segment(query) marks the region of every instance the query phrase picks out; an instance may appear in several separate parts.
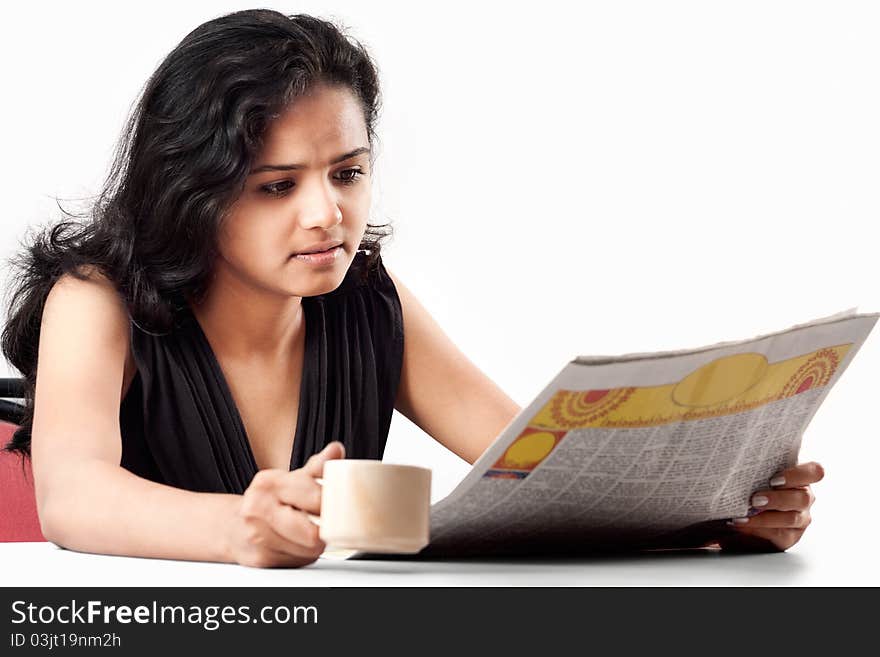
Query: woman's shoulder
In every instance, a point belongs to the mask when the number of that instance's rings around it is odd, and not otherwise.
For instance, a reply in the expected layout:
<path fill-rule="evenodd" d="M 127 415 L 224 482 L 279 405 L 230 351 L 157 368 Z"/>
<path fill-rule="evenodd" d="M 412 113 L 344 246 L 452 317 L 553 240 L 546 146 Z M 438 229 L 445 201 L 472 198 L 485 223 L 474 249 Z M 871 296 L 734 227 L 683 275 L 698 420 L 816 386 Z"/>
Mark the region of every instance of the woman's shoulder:
<path fill-rule="evenodd" d="M 109 323 L 128 327 L 128 313 L 123 299 L 116 285 L 107 275 L 94 265 L 82 265 L 73 271 L 64 273 L 57 278 L 47 293 L 44 305 L 44 313 L 48 311 L 63 312 L 80 315 L 89 311 L 97 311 L 103 323 Z"/>
<path fill-rule="evenodd" d="M 121 355 L 124 359 L 124 380 L 126 385 L 130 381 L 133 364 L 130 341 L 130 319 L 126 304 L 114 282 L 96 266 L 81 266 L 73 272 L 63 274 L 56 279 L 48 292 L 43 306 L 40 341 L 42 349 L 49 353 L 74 350 L 78 354 L 87 355 L 90 361 L 99 371 L 111 369 Z"/>
<path fill-rule="evenodd" d="M 74 271 L 61 274 L 50 287 L 43 305 L 43 324 L 49 324 L 58 329 L 72 331 L 78 327 L 89 334 L 106 341 L 110 338 L 128 343 L 130 318 L 127 306 L 114 281 L 96 266 L 90 265 L 81 265 Z"/>
<path fill-rule="evenodd" d="M 53 290 L 58 287 L 69 288 L 70 286 L 82 288 L 100 289 L 106 292 L 115 292 L 116 288 L 109 276 L 98 266 L 93 264 L 82 264 L 71 270 L 63 273 L 57 278 L 53 286 Z"/>

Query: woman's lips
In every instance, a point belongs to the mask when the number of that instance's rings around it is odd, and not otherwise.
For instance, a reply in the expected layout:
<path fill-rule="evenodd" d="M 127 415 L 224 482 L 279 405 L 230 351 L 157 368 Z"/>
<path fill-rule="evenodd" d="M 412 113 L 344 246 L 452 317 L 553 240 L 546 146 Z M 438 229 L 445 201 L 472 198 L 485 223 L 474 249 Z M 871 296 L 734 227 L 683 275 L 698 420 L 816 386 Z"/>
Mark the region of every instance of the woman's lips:
<path fill-rule="evenodd" d="M 342 253 L 342 246 L 341 245 L 323 251 L 305 254 L 294 254 L 291 258 L 310 265 L 319 266 L 324 266 L 333 264 Z"/>

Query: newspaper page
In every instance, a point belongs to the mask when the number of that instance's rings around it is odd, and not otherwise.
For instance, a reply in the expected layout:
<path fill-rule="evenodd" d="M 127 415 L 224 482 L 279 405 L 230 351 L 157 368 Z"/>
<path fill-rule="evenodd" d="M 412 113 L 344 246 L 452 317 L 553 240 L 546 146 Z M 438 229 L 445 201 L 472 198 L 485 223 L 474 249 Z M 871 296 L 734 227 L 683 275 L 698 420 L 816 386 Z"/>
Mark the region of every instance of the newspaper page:
<path fill-rule="evenodd" d="M 802 434 L 824 398 L 857 353 L 880 314 L 857 314 L 854 309 L 745 341 L 720 343 L 699 349 L 596 357 L 582 356 L 572 360 L 502 432 L 453 491 L 431 507 L 431 544 L 411 558 L 528 553 L 581 552 L 627 548 L 693 547 L 724 530 L 726 519 L 748 515 L 751 493 L 767 486 L 772 475 L 797 463 Z M 357 551 L 351 558 L 390 558 Z"/>

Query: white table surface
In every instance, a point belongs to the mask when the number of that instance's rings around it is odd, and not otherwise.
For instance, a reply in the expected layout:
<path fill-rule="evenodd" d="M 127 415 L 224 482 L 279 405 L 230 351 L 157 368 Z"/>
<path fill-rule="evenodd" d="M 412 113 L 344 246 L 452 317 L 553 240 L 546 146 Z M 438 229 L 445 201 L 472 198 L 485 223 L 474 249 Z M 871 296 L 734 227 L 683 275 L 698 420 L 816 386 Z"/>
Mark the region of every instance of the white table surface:
<path fill-rule="evenodd" d="M 784 553 L 748 555 L 722 553 L 714 549 L 657 552 L 648 554 L 571 558 L 424 561 L 352 560 L 324 557 L 307 567 L 287 569 L 262 569 L 223 564 L 100 555 L 63 550 L 50 543 L 0 543 L 0 559 L 4 565 L 1 586 L 51 586 L 308 586 L 312 587 L 373 586 L 772 586 L 877 585 L 877 567 L 871 550 L 855 551 L 846 558 L 824 558 L 821 553 L 799 545 Z M 863 559 L 865 568 L 861 568 L 857 559 Z"/>

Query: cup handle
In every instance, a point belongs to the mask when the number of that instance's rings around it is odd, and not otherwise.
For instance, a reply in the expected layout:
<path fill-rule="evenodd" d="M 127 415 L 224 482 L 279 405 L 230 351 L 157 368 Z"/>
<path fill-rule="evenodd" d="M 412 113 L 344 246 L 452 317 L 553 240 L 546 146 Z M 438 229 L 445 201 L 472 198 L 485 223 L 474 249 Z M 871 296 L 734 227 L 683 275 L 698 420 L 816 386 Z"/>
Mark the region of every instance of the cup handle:
<path fill-rule="evenodd" d="M 320 516 L 306 512 L 307 517 L 309 521 L 316 525 L 320 527 Z M 323 478 L 315 478 L 315 480 L 319 485 L 323 486 Z"/>

